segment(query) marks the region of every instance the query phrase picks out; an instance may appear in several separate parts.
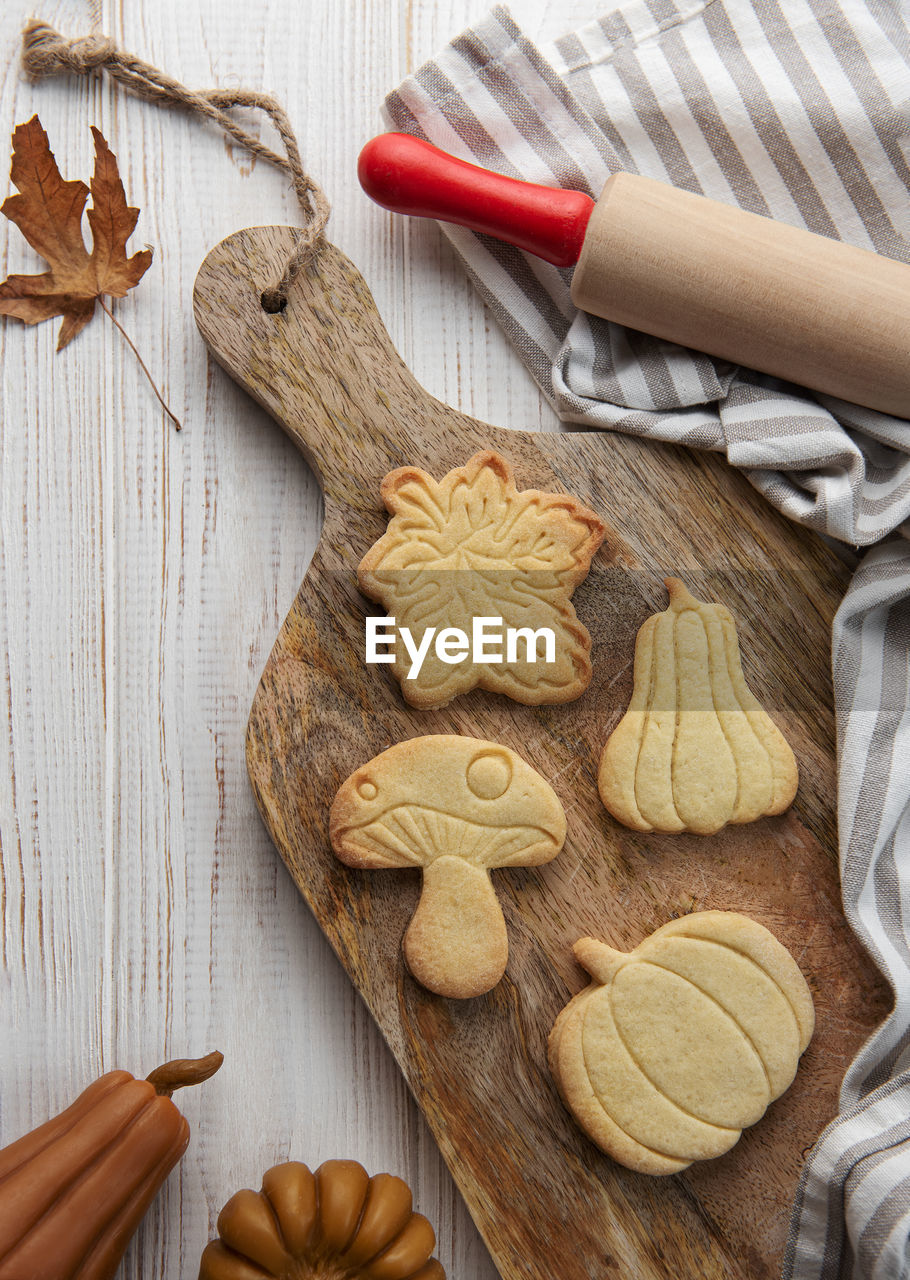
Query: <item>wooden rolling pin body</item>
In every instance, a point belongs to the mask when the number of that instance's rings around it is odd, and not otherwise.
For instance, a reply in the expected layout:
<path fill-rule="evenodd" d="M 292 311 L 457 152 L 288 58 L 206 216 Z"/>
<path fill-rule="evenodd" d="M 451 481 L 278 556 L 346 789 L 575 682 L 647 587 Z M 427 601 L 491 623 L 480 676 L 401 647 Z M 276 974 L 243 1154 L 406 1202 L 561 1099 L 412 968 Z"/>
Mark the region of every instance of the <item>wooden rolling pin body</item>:
<path fill-rule="evenodd" d="M 590 219 L 571 287 L 575 305 L 598 316 L 858 404 L 910 418 L 910 265 L 635 175 L 617 173 L 608 180 Z"/>
<path fill-rule="evenodd" d="M 612 175 L 596 203 L 584 193 L 521 182 L 456 159 L 420 139 L 392 132 L 373 139 L 362 150 L 357 170 L 366 193 L 386 208 L 419 216 L 440 218 L 501 238 L 562 268 L 576 264 L 571 296 L 579 308 L 627 326 L 869 408 L 910 418 L 910 265 L 674 188 L 655 180 L 624 173 Z"/>

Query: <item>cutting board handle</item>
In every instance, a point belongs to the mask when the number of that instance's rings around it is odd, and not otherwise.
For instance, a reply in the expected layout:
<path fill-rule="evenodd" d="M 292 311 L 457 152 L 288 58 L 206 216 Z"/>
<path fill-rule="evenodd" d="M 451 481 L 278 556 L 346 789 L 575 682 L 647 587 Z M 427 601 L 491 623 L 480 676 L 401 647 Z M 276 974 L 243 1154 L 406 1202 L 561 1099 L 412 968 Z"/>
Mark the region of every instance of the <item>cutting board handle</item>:
<path fill-rule="evenodd" d="M 280 274 L 296 240 L 292 227 L 247 228 L 224 239 L 205 258 L 194 285 L 194 312 L 198 328 L 217 362 L 274 417 L 299 447 L 321 481 L 326 497 L 350 503 L 363 493 L 364 479 L 380 476 L 409 459 L 402 459 L 402 406 L 427 399 L 395 350 L 361 274 L 337 248 L 326 242 L 293 283 L 285 310 L 273 315 L 262 307 L 261 294 Z"/>

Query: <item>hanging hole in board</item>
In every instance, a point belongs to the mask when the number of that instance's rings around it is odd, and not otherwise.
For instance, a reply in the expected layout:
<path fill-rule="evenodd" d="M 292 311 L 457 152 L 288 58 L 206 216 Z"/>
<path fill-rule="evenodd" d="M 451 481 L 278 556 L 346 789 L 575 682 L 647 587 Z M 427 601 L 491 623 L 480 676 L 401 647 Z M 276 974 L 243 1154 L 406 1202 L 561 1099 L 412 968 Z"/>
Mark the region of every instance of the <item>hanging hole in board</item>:
<path fill-rule="evenodd" d="M 286 309 L 287 303 L 287 298 L 281 294 L 275 289 L 270 288 L 262 292 L 260 300 L 263 310 L 269 314 L 280 314 Z"/>

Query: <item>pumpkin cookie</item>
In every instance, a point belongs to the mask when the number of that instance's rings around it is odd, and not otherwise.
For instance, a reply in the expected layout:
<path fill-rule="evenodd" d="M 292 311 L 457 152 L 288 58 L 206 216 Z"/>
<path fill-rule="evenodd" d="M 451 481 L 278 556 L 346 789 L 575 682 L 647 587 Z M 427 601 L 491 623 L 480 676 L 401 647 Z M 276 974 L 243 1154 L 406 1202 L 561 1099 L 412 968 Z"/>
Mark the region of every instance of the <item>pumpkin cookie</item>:
<path fill-rule="evenodd" d="M 359 587 L 370 599 L 380 602 L 399 630 L 407 627 L 417 644 L 431 626 L 440 631 L 456 628 L 470 637 L 474 618 L 496 618 L 518 634 L 513 653 L 506 650 L 495 664 L 443 655 L 430 647 L 417 671 L 400 638 L 395 641 L 393 669 L 408 703 L 422 709 L 438 708 L 477 686 L 526 704 L 563 703 L 579 697 L 591 680 L 590 636 L 577 617 L 569 597 L 584 578 L 605 533 L 601 520 L 571 496 L 516 489 L 508 463 L 495 452 L 482 452 L 438 481 L 420 469 L 410 466 L 389 473 L 381 483 L 381 497 L 392 517 L 386 533 L 365 555 L 358 568 Z M 553 634 L 550 661 L 544 637 L 531 638 L 543 628 Z"/>
<path fill-rule="evenodd" d="M 500 980 L 507 964 L 508 948 L 505 921 L 489 875 L 490 868 L 538 865 L 552 860 L 562 848 L 566 833 L 565 815 L 558 798 L 547 782 L 512 750 L 491 742 L 452 735 L 419 737 L 393 746 L 356 771 L 339 789 L 330 812 L 330 839 L 337 857 L 349 866 L 368 869 L 418 867 L 424 871 L 421 897 L 404 939 L 404 953 L 413 976 L 431 992 L 462 999 L 487 992 Z"/>
<path fill-rule="evenodd" d="M 725 606 L 697 601 L 678 578 L 666 578 L 671 603 L 666 611 L 648 618 L 636 638 L 633 694 L 627 711 L 608 740 L 601 756 L 598 783 L 602 801 L 611 814 L 626 826 L 640 831 L 714 833 L 728 823 L 747 823 L 763 815 L 780 814 L 791 804 L 798 786 L 797 764 L 790 746 L 748 688 L 741 667 L 735 621 Z"/>
<path fill-rule="evenodd" d="M 587 937 L 575 944 L 575 956 L 592 977 L 592 983 L 560 1012 L 549 1039 L 549 1064 L 568 1108 L 590 1139 L 625 1167 L 644 1173 L 665 1174 L 680 1171 L 695 1161 L 717 1157 L 733 1147 L 743 1128 L 758 1122 L 769 1104 L 788 1088 L 814 1029 L 814 1009 L 808 987 L 792 956 L 765 927 L 735 912 L 707 911 L 684 916 L 660 928 L 631 953 L 622 953 Z"/>

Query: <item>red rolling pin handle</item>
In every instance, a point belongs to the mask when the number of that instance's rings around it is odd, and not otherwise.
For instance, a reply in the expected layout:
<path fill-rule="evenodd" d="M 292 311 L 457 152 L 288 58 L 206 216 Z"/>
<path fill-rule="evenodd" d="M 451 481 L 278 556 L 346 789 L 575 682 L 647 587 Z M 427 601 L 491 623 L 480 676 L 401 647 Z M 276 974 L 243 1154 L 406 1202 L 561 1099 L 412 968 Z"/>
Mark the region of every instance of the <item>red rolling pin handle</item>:
<path fill-rule="evenodd" d="M 508 178 L 448 155 L 431 144 L 406 134 L 388 133 L 372 139 L 359 154 L 358 177 L 365 192 L 380 205 L 397 213 L 438 218 L 506 241 L 562 268 L 577 262 L 595 202 L 585 193 L 541 186 Z"/>

